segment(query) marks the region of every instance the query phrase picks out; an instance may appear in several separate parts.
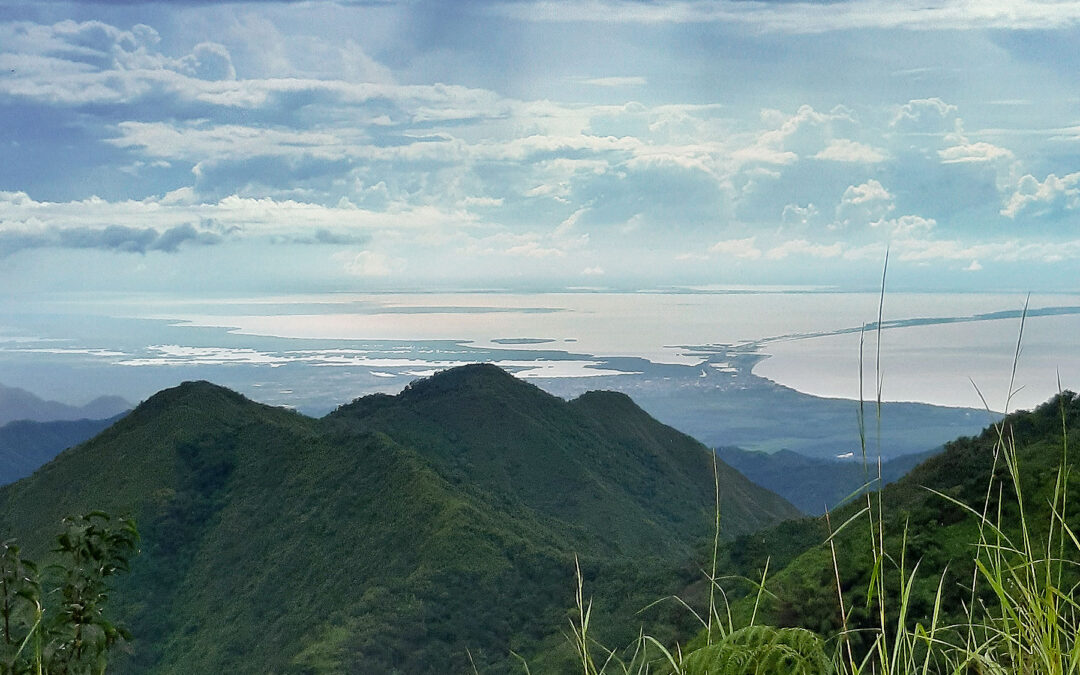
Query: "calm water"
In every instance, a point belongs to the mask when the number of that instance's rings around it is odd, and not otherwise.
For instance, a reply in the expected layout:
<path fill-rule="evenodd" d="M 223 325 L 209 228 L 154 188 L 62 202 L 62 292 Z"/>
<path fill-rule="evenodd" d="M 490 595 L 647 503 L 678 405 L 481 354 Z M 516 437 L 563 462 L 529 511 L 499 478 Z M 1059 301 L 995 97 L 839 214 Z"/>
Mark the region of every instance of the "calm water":
<path fill-rule="evenodd" d="M 369 391 L 396 391 L 411 379 L 445 367 L 478 360 L 498 362 L 525 377 L 560 379 L 638 374 L 667 364 L 695 368 L 708 356 L 711 371 L 724 371 L 723 353 L 755 351 L 771 356 L 755 366 L 754 373 L 811 394 L 858 398 L 859 327 L 877 319 L 878 294 L 738 291 L 683 293 L 568 293 L 344 294 L 199 300 L 160 297 L 60 298 L 9 300 L 0 306 L 0 383 L 24 387 L 48 397 L 76 402 L 102 393 L 118 393 L 134 401 L 183 379 L 206 378 L 238 388 L 268 402 L 318 410 Z M 1024 298 L 1017 295 L 963 294 L 888 294 L 882 343 L 883 398 L 982 407 L 969 379 L 979 385 L 994 410 L 1003 408 Z M 1080 322 L 1080 296 L 1053 295 L 1031 297 L 1031 309 L 1063 308 L 1057 316 L 1031 316 L 1027 321 L 1014 404 L 1029 406 L 1056 392 L 1058 371 L 1064 387 L 1080 387 L 1080 358 L 1074 345 Z M 865 335 L 865 395 L 873 398 L 874 332 Z M 1012 312 L 1007 318 L 955 321 L 995 312 Z"/>
<path fill-rule="evenodd" d="M 1013 375 L 1013 364 L 1020 332 L 1019 318 L 898 328 L 883 331 L 881 353 L 882 398 L 893 401 L 916 401 L 952 406 L 983 407 L 984 403 L 994 410 L 1034 407 L 1058 391 L 1059 381 L 1062 388 L 1080 388 L 1079 315 L 1030 317 L 1024 323 L 1020 354 Z M 763 349 L 772 356 L 755 366 L 754 373 L 807 393 L 829 397 L 858 398 L 860 389 L 859 368 L 859 334 L 845 334 L 771 343 Z M 867 399 L 874 399 L 875 362 L 875 335 L 868 335 L 863 347 L 864 359 L 863 393 Z"/>

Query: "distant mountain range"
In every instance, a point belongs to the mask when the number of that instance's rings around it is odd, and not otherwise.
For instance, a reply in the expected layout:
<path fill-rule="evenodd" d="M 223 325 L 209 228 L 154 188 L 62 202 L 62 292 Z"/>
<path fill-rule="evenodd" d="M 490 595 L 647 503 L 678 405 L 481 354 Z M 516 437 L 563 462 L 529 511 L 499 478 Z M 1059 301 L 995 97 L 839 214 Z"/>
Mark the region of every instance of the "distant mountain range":
<path fill-rule="evenodd" d="M 97 398 L 83 406 L 74 406 L 54 401 L 45 400 L 25 390 L 0 384 L 0 426 L 16 420 L 48 421 L 92 419 L 104 419 L 113 417 L 132 408 L 130 403 L 118 396 L 104 396 Z"/>
<path fill-rule="evenodd" d="M 122 415 L 106 419 L 42 422 L 23 420 L 10 422 L 0 427 L 0 485 L 8 484 L 29 475 L 65 449 L 90 439 L 118 420 Z"/>
<path fill-rule="evenodd" d="M 142 533 L 141 554 L 109 600 L 134 632 L 134 653 L 115 664 L 118 673 L 473 672 L 522 672 L 511 652 L 527 658 L 533 672 L 567 672 L 574 657 L 563 632 L 573 603 L 575 555 L 594 603 L 597 637 L 625 643 L 635 636 L 638 624 L 664 608 L 637 615 L 642 606 L 698 577 L 714 523 L 714 465 L 719 483 L 722 533 L 727 540 L 800 515 L 794 506 L 739 474 L 697 441 L 653 420 L 624 395 L 596 391 L 566 402 L 489 365 L 459 367 L 416 382 L 397 396 L 368 395 L 319 420 L 259 404 L 208 382 L 191 382 L 156 394 L 92 440 L 65 451 L 30 477 L 0 489 L 0 537 L 18 537 L 32 557 L 45 555 L 57 523 L 66 514 L 97 509 L 136 516 Z M 664 622 L 674 630 L 692 631 L 692 620 L 682 612 Z"/>
<path fill-rule="evenodd" d="M 861 457 L 846 459 L 823 459 L 810 457 L 788 450 L 781 450 L 774 453 L 751 451 L 728 447 L 717 448 L 718 457 L 757 484 L 781 495 L 807 514 L 820 515 L 867 489 L 879 489 L 877 459 L 871 455 L 864 463 Z M 906 455 L 881 463 L 882 484 L 888 484 L 896 481 L 926 459 L 943 451 L 943 447 L 921 453 Z"/>

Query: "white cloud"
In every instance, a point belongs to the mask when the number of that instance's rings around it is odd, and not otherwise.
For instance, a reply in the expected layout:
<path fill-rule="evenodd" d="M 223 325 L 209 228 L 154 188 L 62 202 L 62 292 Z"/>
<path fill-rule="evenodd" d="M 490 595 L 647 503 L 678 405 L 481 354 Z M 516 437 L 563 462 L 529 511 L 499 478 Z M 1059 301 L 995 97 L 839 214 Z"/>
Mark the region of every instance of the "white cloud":
<path fill-rule="evenodd" d="M 1060 177 L 1050 173 L 1042 183 L 1029 173 L 1019 180 L 1015 190 L 1001 211 L 1002 215 L 1013 219 L 1024 213 L 1036 216 L 1043 216 L 1057 211 L 1072 210 L 1080 206 L 1080 171 Z"/>
<path fill-rule="evenodd" d="M 1029 262 L 1052 263 L 1068 259 L 1073 260 L 1080 258 L 1080 239 L 1061 242 L 1028 242 L 1020 240 L 1011 240 L 977 243 L 973 244 L 956 240 L 905 239 L 892 242 L 892 250 L 898 260 L 904 262 L 953 261 L 987 260 L 997 262 Z"/>
<path fill-rule="evenodd" d="M 750 238 L 722 240 L 715 243 L 709 249 L 710 253 L 722 256 L 753 260 L 759 259 L 762 255 L 762 251 L 755 246 L 755 237 L 748 237 Z"/>
<path fill-rule="evenodd" d="M 808 225 L 819 213 L 817 208 L 812 202 L 803 207 L 796 204 L 788 204 L 784 206 L 782 213 L 782 221 L 786 224 L 801 226 Z"/>
<path fill-rule="evenodd" d="M 582 275 L 587 276 L 601 276 L 605 274 L 604 268 L 597 266 L 591 266 L 593 267 L 588 267 L 582 270 Z"/>
<path fill-rule="evenodd" d="M 692 96 L 713 96 L 720 104 L 654 103 L 684 85 L 661 81 L 646 61 L 624 61 L 650 76 L 587 77 L 577 73 L 611 73 L 588 62 L 554 73 L 551 87 L 570 85 L 586 102 L 514 99 L 552 94 L 526 77 L 504 89 L 480 68 L 464 87 L 452 83 L 460 60 L 474 58 L 448 48 L 446 64 L 430 65 L 435 52 L 395 61 L 404 81 L 448 83 L 397 85 L 391 71 L 366 55 L 392 52 L 358 32 L 354 42 L 298 36 L 297 45 L 284 44 L 298 32 L 280 22 L 298 7 L 288 4 L 275 19 L 280 27 L 262 60 L 236 32 L 256 19 L 238 16 L 235 27 L 199 33 L 199 44 L 143 26 L 125 30 L 97 22 L 0 25 L 0 96 L 11 105 L 54 115 L 87 139 L 70 156 L 95 158 L 79 166 L 85 176 L 100 160 L 101 182 L 59 178 L 63 186 L 23 188 L 32 195 L 60 194 L 53 203 L 9 195 L 0 199 L 0 228 L 9 246 L 113 246 L 120 250 L 162 250 L 215 241 L 305 242 L 386 252 L 337 262 L 361 270 L 380 270 L 420 242 L 485 257 L 483 269 L 545 266 L 571 277 L 590 269 L 619 266 L 646 240 L 663 273 L 681 274 L 678 263 L 714 255 L 763 261 L 876 255 L 889 237 L 909 241 L 905 250 L 928 256 L 945 229 L 961 250 L 993 237 L 1012 217 L 1041 216 L 1051 225 L 1063 226 L 1080 199 L 1076 174 L 1040 180 L 1024 173 L 1052 168 L 1021 134 L 1000 142 L 1003 111 L 972 104 L 967 89 L 955 90 L 956 99 L 894 97 L 895 91 L 954 91 L 929 84 L 973 71 L 970 62 L 916 67 L 937 57 L 890 60 L 882 77 L 906 77 L 901 90 L 884 81 L 853 97 L 850 87 L 809 94 L 795 86 L 781 99 L 758 95 L 780 82 L 766 80 L 744 91 L 720 57 L 715 77 L 732 85 Z M 806 3 L 662 2 L 592 3 L 619 12 L 681 12 L 781 18 L 804 12 L 811 23 L 826 15 Z M 1045 245 L 1066 237 L 1061 228 L 1047 227 L 1030 235 Z M 87 184 L 136 198 L 88 199 Z M 842 0 L 829 6 L 851 19 L 866 9 Z M 966 138 L 960 113 L 978 120 L 983 130 Z M 643 102 L 628 101 L 620 87 L 647 87 Z M 1037 142 L 1058 143 L 1062 163 L 1071 150 L 1044 129 Z M 785 110 L 759 110 L 765 101 L 792 101 Z M 996 261 L 994 251 L 949 261 Z M 882 0 L 867 0 L 886 15 L 900 10 Z M 842 244 L 825 239 L 845 225 Z M 11 132 L 10 143 L 40 143 Z M 691 253 L 704 236 L 717 244 Z M 851 106 L 821 107 L 820 101 L 847 101 Z M 784 68 L 787 85 L 803 72 Z M 308 248 L 306 255 L 324 260 L 327 252 Z M 926 11 L 958 3 L 943 0 Z"/>
<path fill-rule="evenodd" d="M 137 148 L 152 156 L 197 163 L 212 158 L 227 157 L 231 162 L 265 156 L 295 156 L 303 154 L 326 159 L 339 159 L 345 157 L 352 148 L 344 139 L 334 133 L 311 131 L 297 131 L 233 125 L 209 125 L 204 122 L 197 122 L 180 125 L 168 122 L 121 122 L 118 126 L 120 136 L 106 141 L 120 148 Z"/>
<path fill-rule="evenodd" d="M 511 247 L 504 251 L 505 255 L 533 258 L 538 258 L 561 257 L 565 255 L 564 251 L 558 248 L 543 245 L 536 241 L 531 241 Z"/>
<path fill-rule="evenodd" d="M 189 193 L 171 193 L 164 198 L 113 202 L 96 197 L 70 202 L 38 202 L 24 192 L 0 192 L 0 233 L 10 245 L 22 242 L 18 247 L 57 246 L 102 240 L 102 233 L 138 235 L 145 246 L 167 249 L 173 245 L 174 239 L 151 239 L 172 232 L 172 237 L 185 236 L 195 241 L 201 235 L 220 237 L 265 237 L 292 242 L 331 243 L 375 235 L 410 233 L 419 238 L 425 232 L 460 228 L 472 222 L 474 217 L 463 211 L 444 211 L 432 206 L 404 207 L 378 212 L 349 206 L 331 207 L 313 203 L 267 198 L 246 198 L 233 195 L 212 203 L 192 203 Z"/>
<path fill-rule="evenodd" d="M 589 207 L 583 207 L 576 210 L 559 224 L 553 232 L 553 236 L 557 238 L 563 238 L 572 234 L 577 228 L 578 223 L 584 214 L 588 212 Z"/>
<path fill-rule="evenodd" d="M 204 42 L 195 46 L 191 54 L 180 60 L 182 72 L 198 79 L 215 81 L 220 80 L 236 80 L 236 71 L 229 52 L 225 46 L 210 42 Z"/>
<path fill-rule="evenodd" d="M 810 105 L 802 105 L 794 114 L 789 116 L 778 110 L 765 110 L 762 114 L 762 121 L 772 128 L 760 134 L 757 140 L 758 147 L 789 152 L 801 157 L 809 157 L 826 151 L 828 145 L 833 142 L 836 128 L 847 129 L 854 122 L 851 111 L 839 106 L 828 113 L 818 112 Z M 833 153 L 840 153 L 844 149 L 838 148 Z M 856 145 L 853 141 L 846 142 Z"/>
<path fill-rule="evenodd" d="M 957 107 L 944 101 L 939 98 L 935 97 L 926 99 L 914 99 L 896 109 L 890 126 L 901 132 L 912 133 L 950 133 L 956 131 L 959 120 Z"/>
<path fill-rule="evenodd" d="M 846 188 L 837 207 L 836 212 L 839 223 L 843 225 L 863 225 L 881 221 L 887 213 L 891 212 L 895 207 L 893 195 L 878 181 L 873 178 L 864 183 L 857 185 L 852 185 Z"/>
<path fill-rule="evenodd" d="M 847 139 L 834 139 L 822 150 L 813 157 L 817 159 L 841 162 L 864 163 L 878 163 L 887 159 L 887 155 L 883 150 Z"/>
<path fill-rule="evenodd" d="M 503 205 L 504 201 L 504 198 L 482 197 L 471 196 L 461 200 L 461 206 L 468 208 L 495 208 Z"/>
<path fill-rule="evenodd" d="M 1001 160 L 1011 160 L 1015 157 L 1011 151 L 986 142 L 978 142 L 974 143 L 965 143 L 940 150 L 938 154 L 944 163 L 967 163 L 990 162 Z"/>
<path fill-rule="evenodd" d="M 936 226 L 936 221 L 931 218 L 926 218 L 916 215 L 905 215 L 898 218 L 888 219 L 870 223 L 871 227 L 879 228 L 890 233 L 895 237 L 911 237 L 917 235 L 924 235 Z"/>
<path fill-rule="evenodd" d="M 530 3 L 504 2 L 493 5 L 491 11 L 516 18 L 535 21 L 657 24 L 662 23 L 706 23 L 741 24 L 764 31 L 807 33 L 880 28 L 931 31 L 952 30 L 997 29 L 1029 30 L 1066 28 L 1080 24 L 1080 3 L 1075 0 L 1016 0 L 1005 5 L 979 0 L 937 0 L 932 2 L 871 0 L 849 0 L 822 4 L 746 2 L 735 0 L 667 0 L 645 3 L 622 0 L 544 0 Z"/>

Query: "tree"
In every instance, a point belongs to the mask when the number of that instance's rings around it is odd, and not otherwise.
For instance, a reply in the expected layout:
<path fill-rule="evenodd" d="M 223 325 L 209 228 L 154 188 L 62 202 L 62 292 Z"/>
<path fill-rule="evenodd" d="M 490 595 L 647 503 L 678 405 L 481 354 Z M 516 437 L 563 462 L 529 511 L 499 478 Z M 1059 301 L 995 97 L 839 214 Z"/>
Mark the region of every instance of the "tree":
<path fill-rule="evenodd" d="M 133 518 L 120 518 L 115 521 L 107 514 L 97 511 L 84 515 L 64 518 L 54 551 L 59 560 L 45 569 L 48 592 L 42 593 L 43 584 L 36 565 L 22 557 L 19 547 L 11 539 L 0 545 L 0 614 L 2 638 L 0 645 L 0 675 L 30 673 L 56 675 L 86 675 L 105 672 L 109 650 L 118 642 L 130 638 L 128 631 L 108 619 L 105 612 L 108 595 L 107 578 L 128 570 L 131 557 L 136 553 L 139 536 Z M 58 603 L 54 606 L 45 606 L 43 600 Z"/>

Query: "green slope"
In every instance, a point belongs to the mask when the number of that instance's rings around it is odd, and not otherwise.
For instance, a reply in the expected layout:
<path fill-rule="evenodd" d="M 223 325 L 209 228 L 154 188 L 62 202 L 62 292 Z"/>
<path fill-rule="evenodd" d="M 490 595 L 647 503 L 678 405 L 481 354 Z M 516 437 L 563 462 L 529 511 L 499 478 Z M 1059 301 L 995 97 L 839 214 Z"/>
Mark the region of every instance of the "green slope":
<path fill-rule="evenodd" d="M 397 397 L 378 395 L 362 398 L 332 413 L 327 420 L 352 430 L 379 430 L 418 450 L 452 480 L 471 483 L 546 516 L 584 525 L 586 537 L 581 546 L 606 545 L 604 553 L 690 553 L 695 537 L 711 530 L 714 513 L 714 486 L 710 453 L 699 442 L 652 419 L 624 395 L 610 392 L 590 392 L 569 403 L 531 386 L 488 364 L 460 367 L 414 384 Z M 721 499 L 725 536 L 734 536 L 798 514 L 787 502 L 758 487 L 720 461 Z"/>
<path fill-rule="evenodd" d="M 396 397 L 367 397 L 321 420 L 258 404 L 209 383 L 188 383 L 156 395 L 95 439 L 61 454 L 31 477 L 0 490 L 2 536 L 18 536 L 32 555 L 42 556 L 61 516 L 94 508 L 136 515 L 143 536 L 140 555 L 112 600 L 135 634 L 134 653 L 120 660 L 117 672 L 148 673 L 470 672 L 470 656 L 482 672 L 507 672 L 514 665 L 510 649 L 551 671 L 564 669 L 571 655 L 562 634 L 573 593 L 573 556 L 577 552 L 599 610 L 619 618 L 607 636 L 619 642 L 636 632 L 634 611 L 680 582 L 678 566 L 711 527 L 712 477 L 708 452 L 699 444 L 650 420 L 626 400 L 612 407 L 595 394 L 569 405 L 492 368 L 463 368 L 433 376 Z M 724 469 L 725 493 L 761 502 L 739 532 L 796 512 L 792 506 Z"/>
<path fill-rule="evenodd" d="M 909 607 L 910 621 L 929 619 L 933 611 L 933 598 L 943 571 L 947 570 L 943 586 L 941 626 L 964 621 L 963 607 L 969 604 L 975 545 L 978 541 L 978 521 L 963 508 L 932 492 L 936 491 L 981 510 L 990 484 L 998 432 L 992 426 L 976 437 L 962 438 L 948 444 L 944 452 L 927 460 L 881 492 L 885 549 L 895 563 L 906 549 L 907 571 L 918 561 L 921 569 L 914 583 Z M 770 557 L 770 588 L 777 598 L 766 603 L 757 620 L 787 626 L 802 626 L 832 637 L 840 630 L 836 583 L 831 553 L 824 543 L 829 531 L 824 518 L 791 521 L 735 541 L 723 551 L 722 563 L 727 569 L 756 577 Z M 1069 391 L 1034 410 L 1011 415 L 1004 421 L 1005 436 L 1015 441 L 1026 519 L 1031 537 L 1043 537 L 1051 517 L 1049 505 L 1057 472 L 1064 456 L 1073 468 L 1076 460 L 1063 453 L 1063 426 L 1071 448 L 1080 436 L 1080 398 Z M 874 623 L 865 607 L 866 591 L 872 574 L 871 535 L 865 515 L 856 520 L 835 538 L 837 567 L 848 606 L 855 606 L 849 629 Z M 1019 508 L 1004 461 L 999 461 L 994 471 L 988 513 L 995 517 L 999 507 L 1006 534 L 1019 536 Z M 838 526 L 867 504 L 864 498 L 831 514 L 833 527 Z M 1080 503 L 1073 497 L 1062 515 L 1074 531 L 1080 526 Z M 1075 495 L 1080 487 L 1080 477 L 1072 470 L 1068 494 Z M 886 578 L 894 588 L 898 577 L 894 567 L 885 571 Z"/>

